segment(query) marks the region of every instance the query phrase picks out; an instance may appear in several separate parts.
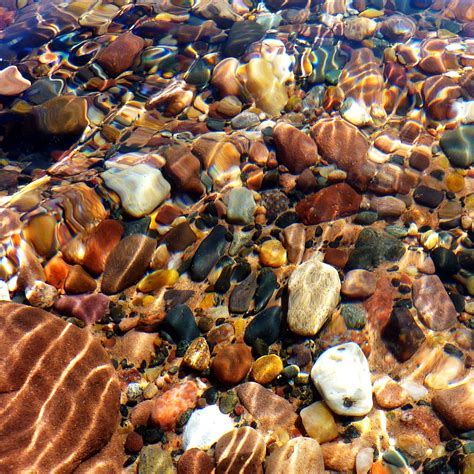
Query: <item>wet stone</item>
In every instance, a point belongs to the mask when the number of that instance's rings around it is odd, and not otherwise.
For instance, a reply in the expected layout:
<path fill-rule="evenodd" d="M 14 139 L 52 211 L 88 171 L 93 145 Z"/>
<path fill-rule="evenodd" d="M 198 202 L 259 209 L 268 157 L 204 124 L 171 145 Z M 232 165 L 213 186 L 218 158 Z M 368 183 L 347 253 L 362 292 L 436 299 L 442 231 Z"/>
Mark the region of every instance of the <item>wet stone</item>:
<path fill-rule="evenodd" d="M 231 385 L 239 383 L 247 375 L 250 370 L 252 362 L 252 357 L 250 348 L 246 345 L 241 343 L 227 346 L 221 349 L 212 362 L 212 369 L 218 380 L 224 384 Z"/>
<path fill-rule="evenodd" d="M 260 123 L 260 120 L 257 114 L 248 111 L 244 111 L 234 117 L 231 121 L 231 125 L 234 130 L 239 130 L 254 127 Z"/>
<path fill-rule="evenodd" d="M 253 363 L 251 373 L 252 379 L 258 383 L 264 385 L 272 381 L 282 372 L 283 368 L 283 364 L 281 358 L 274 354 L 268 354 L 260 357 Z"/>
<path fill-rule="evenodd" d="M 189 307 L 184 304 L 177 304 L 170 309 L 167 313 L 164 320 L 164 328 L 166 331 L 176 342 L 181 341 L 192 341 L 201 335 L 197 326 L 194 315 Z"/>
<path fill-rule="evenodd" d="M 230 29 L 228 37 L 224 46 L 224 54 L 227 56 L 238 57 L 242 55 L 250 44 L 262 38 L 265 33 L 265 28 L 257 22 L 245 21 L 241 21 L 239 22 L 235 22 Z"/>
<path fill-rule="evenodd" d="M 470 166 L 474 163 L 474 124 L 470 124 L 466 125 L 462 125 L 452 130 L 446 130 L 440 140 L 440 145 L 453 166 L 462 168 L 466 168 Z"/>
<path fill-rule="evenodd" d="M 340 435 L 339 433 L 333 416 L 331 412 L 323 402 L 316 402 L 300 410 L 300 414 L 303 425 L 308 435 L 320 443 L 331 441 Z"/>
<path fill-rule="evenodd" d="M 433 262 L 438 273 L 443 274 L 450 275 L 455 274 L 459 271 L 460 267 L 458 259 L 456 255 L 450 250 L 444 247 L 438 247 L 432 251 L 430 255 Z"/>
<path fill-rule="evenodd" d="M 341 306 L 341 314 L 344 319 L 346 325 L 348 329 L 354 329 L 358 330 L 363 329 L 366 323 L 367 319 L 367 314 L 365 310 L 361 305 L 350 304 L 346 304 Z"/>
<path fill-rule="evenodd" d="M 173 466 L 173 461 L 170 453 L 161 448 L 159 445 L 150 445 L 145 447 L 141 450 L 139 458 L 138 471 L 139 474 L 174 474 L 175 470 Z"/>
<path fill-rule="evenodd" d="M 257 314 L 247 326 L 244 337 L 246 344 L 253 346 L 258 339 L 262 339 L 269 345 L 274 343 L 277 339 L 280 333 L 280 329 L 282 318 L 282 312 L 281 308 L 277 306 L 273 306 L 264 310 Z"/>
<path fill-rule="evenodd" d="M 341 289 L 342 295 L 353 298 L 365 298 L 371 296 L 375 292 L 377 280 L 375 273 L 364 270 L 352 270 L 346 274 Z"/>
<path fill-rule="evenodd" d="M 94 324 L 97 322 L 102 320 L 106 314 L 109 306 L 109 297 L 99 293 L 97 294 L 70 296 L 63 296 L 53 305 L 58 312 L 77 318 L 87 324 Z"/>
<path fill-rule="evenodd" d="M 254 219 L 253 215 L 256 208 L 256 204 L 251 191 L 246 188 L 237 188 L 232 190 L 231 190 L 228 196 L 227 213 L 227 221 L 230 223 L 242 225 L 247 225 L 252 223 Z"/>
<path fill-rule="evenodd" d="M 229 311 L 232 313 L 237 313 L 239 314 L 247 312 L 249 308 L 257 287 L 257 277 L 255 273 L 251 273 L 248 277 L 236 286 L 230 295 L 229 302 Z"/>
<path fill-rule="evenodd" d="M 186 451 L 180 458 L 177 467 L 178 474 L 211 474 L 214 468 L 214 464 L 210 456 L 203 451 L 197 448 L 193 448 Z"/>
<path fill-rule="evenodd" d="M 255 311 L 260 311 L 265 308 L 272 296 L 274 292 L 278 287 L 277 279 L 274 273 L 269 269 L 263 269 L 260 273 L 257 280 L 257 288 L 254 297 Z"/>
<path fill-rule="evenodd" d="M 413 196 L 414 199 L 417 203 L 430 208 L 436 208 L 443 201 L 444 197 L 444 192 L 428 187 L 429 186 L 419 185 L 415 190 Z"/>
<path fill-rule="evenodd" d="M 78 294 L 91 292 L 95 290 L 97 285 L 96 281 L 79 265 L 74 265 L 70 269 L 64 284 L 64 288 L 67 294 Z"/>
<path fill-rule="evenodd" d="M 163 238 L 162 242 L 166 244 L 169 251 L 172 252 L 179 252 L 184 250 L 191 245 L 197 240 L 197 237 L 193 230 L 188 222 L 182 222 L 177 225 L 168 231 Z"/>

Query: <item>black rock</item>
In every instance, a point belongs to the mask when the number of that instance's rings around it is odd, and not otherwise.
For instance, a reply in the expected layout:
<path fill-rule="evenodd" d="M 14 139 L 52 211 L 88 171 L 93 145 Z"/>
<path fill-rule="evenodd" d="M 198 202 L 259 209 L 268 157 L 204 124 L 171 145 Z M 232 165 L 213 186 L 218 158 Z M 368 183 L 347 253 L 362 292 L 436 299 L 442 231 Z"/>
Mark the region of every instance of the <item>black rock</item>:
<path fill-rule="evenodd" d="M 174 342 L 187 341 L 191 341 L 200 336 L 200 332 L 197 326 L 194 315 L 189 307 L 183 303 L 175 306 L 167 313 L 163 323 L 162 329 L 170 335 Z"/>
<path fill-rule="evenodd" d="M 459 167 L 466 168 L 470 166 L 474 163 L 474 124 L 465 124 L 454 129 L 445 131 L 440 140 L 440 145 L 450 162 L 455 167 Z"/>
<path fill-rule="evenodd" d="M 385 261 L 398 261 L 404 254 L 406 250 L 402 242 L 384 232 L 379 232 L 369 228 L 362 230 L 357 239 L 354 249 L 351 254 L 345 269 L 363 269 L 370 270 L 379 265 Z"/>
<path fill-rule="evenodd" d="M 277 306 L 273 306 L 264 310 L 255 316 L 254 318 L 247 327 L 244 336 L 244 340 L 246 344 L 253 346 L 257 339 L 260 339 L 269 345 L 275 342 L 279 338 L 282 315 L 282 311 L 281 308 Z"/>
<path fill-rule="evenodd" d="M 233 268 L 231 276 L 231 280 L 234 282 L 240 282 L 247 278 L 251 273 L 251 267 L 249 263 L 244 261 L 239 263 L 235 266 Z"/>
<path fill-rule="evenodd" d="M 262 200 L 262 204 L 266 210 L 266 217 L 268 223 L 272 223 L 276 218 L 280 214 L 284 212 L 288 209 L 290 205 L 290 201 L 288 197 L 282 192 L 278 190 L 273 190 L 269 191 L 261 192 Z M 277 172 L 277 179 L 279 175 Z"/>
<path fill-rule="evenodd" d="M 164 293 L 165 307 L 168 312 L 172 308 L 177 305 L 183 304 L 193 296 L 195 292 L 191 290 L 181 290 L 169 289 Z"/>
<path fill-rule="evenodd" d="M 199 246 L 192 260 L 190 268 L 190 276 L 193 281 L 203 281 L 208 275 L 219 259 L 223 255 L 227 245 L 226 232 L 227 232 L 225 227 L 221 225 L 217 225 L 203 240 Z"/>
<path fill-rule="evenodd" d="M 425 340 L 423 332 L 417 324 L 408 309 L 403 307 L 398 307 L 393 309 L 389 321 L 382 331 L 382 339 L 392 354 L 401 362 L 403 362 L 411 358 Z"/>
<path fill-rule="evenodd" d="M 474 250 L 472 249 L 462 249 L 457 255 L 459 263 L 460 263 L 461 267 L 467 270 L 474 271 Z"/>
<path fill-rule="evenodd" d="M 431 252 L 431 257 L 435 266 L 437 273 L 449 275 L 456 274 L 460 269 L 459 261 L 456 255 L 450 250 L 446 248 L 442 247 L 438 247 Z"/>
<path fill-rule="evenodd" d="M 273 272 L 269 269 L 265 269 L 261 271 L 257 281 L 258 286 L 256 291 L 254 300 L 256 312 L 261 311 L 268 303 L 272 296 L 274 292 L 278 287 L 277 278 Z"/>
<path fill-rule="evenodd" d="M 356 215 L 354 219 L 354 223 L 361 225 L 369 225 L 377 221 L 378 219 L 378 213 L 374 211 L 364 211 L 357 214 Z"/>
<path fill-rule="evenodd" d="M 214 289 L 217 293 L 224 294 L 230 289 L 231 283 L 231 279 L 233 267 L 232 262 L 234 261 L 229 261 L 231 262 L 226 262 L 222 269 L 216 282 L 214 285 Z"/>
<path fill-rule="evenodd" d="M 258 23 L 250 21 L 240 21 L 233 24 L 229 32 L 229 34 L 224 47 L 224 53 L 226 56 L 239 57 L 244 53 L 246 49 L 250 44 L 259 40 L 265 35 L 265 28 Z"/>
<path fill-rule="evenodd" d="M 413 196 L 414 199 L 417 203 L 430 208 L 436 208 L 443 201 L 444 197 L 444 192 L 424 185 L 419 185 L 415 190 Z"/>
<path fill-rule="evenodd" d="M 275 222 L 275 225 L 280 228 L 285 228 L 295 223 L 299 223 L 299 218 L 296 212 L 290 211 L 286 212 L 285 212 L 278 217 Z"/>
<path fill-rule="evenodd" d="M 148 230 L 152 219 L 148 216 L 139 219 L 123 221 L 124 227 L 124 237 L 131 235 L 138 234 L 148 235 Z"/>
<path fill-rule="evenodd" d="M 235 287 L 230 295 L 229 302 L 229 311 L 232 313 L 236 313 L 241 314 L 247 312 L 249 308 L 257 287 L 257 278 L 255 273 L 251 273 L 248 277 Z"/>

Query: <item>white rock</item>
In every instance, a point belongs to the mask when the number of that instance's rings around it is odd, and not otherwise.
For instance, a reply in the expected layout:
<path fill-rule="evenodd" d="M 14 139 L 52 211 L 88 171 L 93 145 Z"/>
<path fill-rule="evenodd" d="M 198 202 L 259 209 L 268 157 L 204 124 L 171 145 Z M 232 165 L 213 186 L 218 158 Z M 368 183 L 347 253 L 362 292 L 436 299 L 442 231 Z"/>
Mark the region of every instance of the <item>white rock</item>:
<path fill-rule="evenodd" d="M 311 371 L 311 377 L 316 387 L 329 407 L 336 413 L 341 415 L 358 416 L 366 415 L 372 408 L 372 387 L 368 362 L 359 346 L 352 342 L 333 347 L 325 351 L 316 361 Z"/>
<path fill-rule="evenodd" d="M 319 261 L 318 254 L 309 260 L 301 264 L 292 274 L 289 280 L 289 298 L 288 321 L 289 328 L 296 334 L 307 336 L 313 336 L 318 332 L 337 306 L 339 301 L 341 285 L 337 270 L 331 266 Z"/>
<path fill-rule="evenodd" d="M 114 191 L 120 196 L 122 204 L 128 214 L 138 218 L 142 217 L 150 213 L 160 204 L 161 204 L 169 193 L 171 188 L 169 183 L 165 180 L 160 171 L 146 164 L 141 164 L 121 170 L 114 168 L 110 169 L 101 174 L 106 186 Z"/>
<path fill-rule="evenodd" d="M 372 118 L 368 110 L 356 101 L 352 97 L 345 99 L 340 109 L 341 116 L 354 125 L 359 126 L 363 126 L 368 124 L 372 122 Z"/>
<path fill-rule="evenodd" d="M 232 419 L 227 415 L 221 413 L 217 405 L 211 405 L 202 409 L 194 411 L 185 427 L 183 437 L 183 445 L 185 450 L 193 448 L 208 449 L 222 437 L 226 433 L 234 429 L 234 425 Z"/>
<path fill-rule="evenodd" d="M 362 448 L 358 453 L 356 457 L 356 474 L 367 474 L 370 470 L 373 464 L 374 449 L 370 448 Z"/>
<path fill-rule="evenodd" d="M 10 301 L 10 298 L 8 286 L 6 282 L 2 280 L 0 280 L 0 301 Z"/>
<path fill-rule="evenodd" d="M 429 392 L 422 384 L 409 380 L 405 380 L 400 383 L 400 386 L 406 390 L 410 396 L 415 402 L 427 397 Z"/>

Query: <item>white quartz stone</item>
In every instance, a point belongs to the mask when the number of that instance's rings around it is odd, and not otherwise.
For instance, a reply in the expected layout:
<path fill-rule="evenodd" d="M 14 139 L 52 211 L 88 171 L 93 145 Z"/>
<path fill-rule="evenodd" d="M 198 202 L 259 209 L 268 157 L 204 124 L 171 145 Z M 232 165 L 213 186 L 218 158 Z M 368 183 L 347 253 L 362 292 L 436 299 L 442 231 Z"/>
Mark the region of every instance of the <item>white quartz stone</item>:
<path fill-rule="evenodd" d="M 311 377 L 316 387 L 329 407 L 336 413 L 341 415 L 358 416 L 366 415 L 372 409 L 372 387 L 368 362 L 360 347 L 355 343 L 351 342 L 333 347 L 322 353 L 313 366 L 311 373 Z"/>
<path fill-rule="evenodd" d="M 127 213 L 137 218 L 142 217 L 152 212 L 158 205 L 162 203 L 171 190 L 170 184 L 164 178 L 159 170 L 146 164 L 140 164 L 121 170 L 114 168 L 108 170 L 101 174 L 106 186 L 116 192 L 120 197 L 123 206 Z"/>
<path fill-rule="evenodd" d="M 184 429 L 183 440 L 184 449 L 187 450 L 193 448 L 208 449 L 222 437 L 226 433 L 234 429 L 233 420 L 227 415 L 221 413 L 217 405 L 211 405 L 202 409 L 194 411 Z"/>

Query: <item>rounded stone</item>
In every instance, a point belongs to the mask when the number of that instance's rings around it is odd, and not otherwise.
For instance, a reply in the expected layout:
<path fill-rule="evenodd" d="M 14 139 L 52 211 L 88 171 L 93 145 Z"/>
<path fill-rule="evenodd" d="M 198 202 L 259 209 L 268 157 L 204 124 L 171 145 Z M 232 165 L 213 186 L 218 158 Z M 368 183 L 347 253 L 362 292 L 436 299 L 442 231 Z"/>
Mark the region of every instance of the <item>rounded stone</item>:
<path fill-rule="evenodd" d="M 64 285 L 65 292 L 69 294 L 79 294 L 91 292 L 95 290 L 97 285 L 95 279 L 90 276 L 80 265 L 74 265 L 69 271 L 66 279 Z"/>
<path fill-rule="evenodd" d="M 186 451 L 180 458 L 178 462 L 177 468 L 178 474 L 211 474 L 214 468 L 214 464 L 210 456 L 200 449 L 196 448 L 193 448 Z"/>
<path fill-rule="evenodd" d="M 206 340 L 202 337 L 198 337 L 190 344 L 185 354 L 182 362 L 190 368 L 198 371 L 202 371 L 208 368 L 210 363 L 211 356 L 210 352 L 209 347 Z"/>
<path fill-rule="evenodd" d="M 222 348 L 213 360 L 211 366 L 214 373 L 220 382 L 229 385 L 233 385 L 238 383 L 243 380 L 250 370 L 252 363 L 252 358 L 251 349 L 245 344 L 237 343 L 239 344 L 230 345 Z"/>
<path fill-rule="evenodd" d="M 261 246 L 259 252 L 259 257 L 260 263 L 264 266 L 276 268 L 280 267 L 286 264 L 287 260 L 287 253 L 281 242 L 275 239 L 271 239 L 264 242 Z"/>
<path fill-rule="evenodd" d="M 300 413 L 303 425 L 308 435 L 320 443 L 331 441 L 340 435 L 339 433 L 333 416 L 331 412 L 323 402 L 315 402 L 301 410 Z"/>
<path fill-rule="evenodd" d="M 258 383 L 264 385 L 272 381 L 282 372 L 283 368 L 283 364 L 281 358 L 274 354 L 268 354 L 270 355 L 265 355 L 259 358 L 253 363 L 251 371 L 251 375 L 253 379 Z"/>
<path fill-rule="evenodd" d="M 353 298 L 366 298 L 370 296 L 375 292 L 377 280 L 375 273 L 360 269 L 350 271 L 346 274 L 341 289 L 342 295 Z"/>

